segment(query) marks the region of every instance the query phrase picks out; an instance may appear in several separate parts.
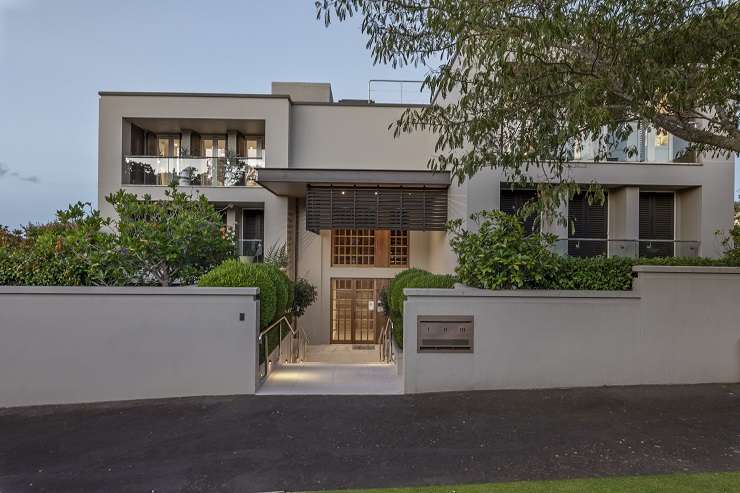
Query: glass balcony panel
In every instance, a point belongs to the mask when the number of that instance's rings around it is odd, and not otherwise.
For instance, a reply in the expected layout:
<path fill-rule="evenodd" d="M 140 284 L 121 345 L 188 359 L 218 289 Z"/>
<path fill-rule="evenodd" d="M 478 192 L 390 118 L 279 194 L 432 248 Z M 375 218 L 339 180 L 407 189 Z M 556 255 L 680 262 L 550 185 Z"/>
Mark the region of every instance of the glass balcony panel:
<path fill-rule="evenodd" d="M 237 240 L 237 256 L 244 261 L 251 262 L 262 262 L 264 253 L 263 248 L 263 241 L 258 239 L 250 239 L 246 240 Z"/>
<path fill-rule="evenodd" d="M 126 185 L 158 185 L 167 186 L 174 180 L 181 186 L 213 186 L 222 187 L 245 186 L 259 186 L 256 182 L 256 169 L 265 166 L 264 157 L 257 158 L 237 157 L 170 157 L 128 156 L 123 159 L 122 178 L 122 183 Z"/>
<path fill-rule="evenodd" d="M 621 257 L 638 258 L 638 240 L 618 240 L 609 240 L 608 252 L 610 257 Z"/>
<path fill-rule="evenodd" d="M 654 257 L 698 257 L 700 246 L 700 241 L 672 240 L 634 240 L 612 239 L 607 240 L 599 239 L 572 239 L 557 239 L 551 249 L 554 253 L 565 256 L 591 257 L 608 254 L 609 257 L 649 258 Z"/>

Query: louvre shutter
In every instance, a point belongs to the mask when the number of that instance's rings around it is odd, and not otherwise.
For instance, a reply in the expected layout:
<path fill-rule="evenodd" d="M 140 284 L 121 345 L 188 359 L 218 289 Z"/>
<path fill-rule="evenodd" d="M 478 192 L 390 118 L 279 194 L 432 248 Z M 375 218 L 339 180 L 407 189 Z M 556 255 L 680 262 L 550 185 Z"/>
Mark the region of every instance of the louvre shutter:
<path fill-rule="evenodd" d="M 445 230 L 447 219 L 447 189 L 379 188 L 356 188 L 322 187 L 310 186 L 307 191 L 306 200 L 306 227 L 309 231 L 318 232 L 323 229 L 377 229 L 400 230 Z"/>
<path fill-rule="evenodd" d="M 674 194 L 670 192 L 640 192 L 639 232 L 640 242 L 640 257 L 674 256 Z"/>
<path fill-rule="evenodd" d="M 590 257 L 590 256 L 607 255 L 608 213 L 608 199 L 602 204 L 593 203 L 589 205 L 587 193 L 578 193 L 570 200 L 568 205 L 569 233 L 568 252 L 570 256 Z M 576 239 L 587 239 L 587 241 L 580 241 Z"/>
<path fill-rule="evenodd" d="M 502 189 L 500 192 L 500 209 L 507 214 L 513 215 L 528 202 L 536 198 L 536 192 L 533 190 L 518 190 Z M 524 225 L 525 231 L 530 234 L 535 231 L 535 215 L 533 214 L 525 218 Z"/>

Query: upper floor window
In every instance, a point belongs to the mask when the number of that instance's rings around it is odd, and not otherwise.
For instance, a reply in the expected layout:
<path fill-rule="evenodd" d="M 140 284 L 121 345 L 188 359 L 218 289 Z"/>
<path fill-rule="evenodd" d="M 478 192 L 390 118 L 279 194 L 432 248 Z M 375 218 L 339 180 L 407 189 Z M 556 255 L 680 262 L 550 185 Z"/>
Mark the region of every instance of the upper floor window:
<path fill-rule="evenodd" d="M 388 267 L 404 267 L 409 265 L 409 236 L 408 231 L 394 230 L 349 229 L 332 230 L 332 265 L 349 266 Z"/>
<path fill-rule="evenodd" d="M 220 135 L 202 135 L 200 141 L 200 155 L 203 157 L 226 157 L 226 136 Z"/>
<path fill-rule="evenodd" d="M 180 155 L 181 151 L 181 138 L 179 134 L 159 134 L 157 137 L 157 155 L 161 157 L 176 157 Z"/>

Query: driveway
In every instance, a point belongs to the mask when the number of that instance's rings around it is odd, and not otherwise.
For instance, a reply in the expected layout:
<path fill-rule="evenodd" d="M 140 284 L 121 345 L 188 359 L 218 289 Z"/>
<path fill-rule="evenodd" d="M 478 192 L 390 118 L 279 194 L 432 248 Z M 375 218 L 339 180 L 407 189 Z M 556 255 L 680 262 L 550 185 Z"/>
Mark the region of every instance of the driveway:
<path fill-rule="evenodd" d="M 693 386 L 601 388 L 566 390 L 469 392 L 404 396 L 254 396 L 190 398 L 80 405 L 0 409 L 0 493 L 31 491 L 77 492 L 258 491 L 368 487 L 704 471 L 740 470 L 740 385 L 701 385 Z"/>

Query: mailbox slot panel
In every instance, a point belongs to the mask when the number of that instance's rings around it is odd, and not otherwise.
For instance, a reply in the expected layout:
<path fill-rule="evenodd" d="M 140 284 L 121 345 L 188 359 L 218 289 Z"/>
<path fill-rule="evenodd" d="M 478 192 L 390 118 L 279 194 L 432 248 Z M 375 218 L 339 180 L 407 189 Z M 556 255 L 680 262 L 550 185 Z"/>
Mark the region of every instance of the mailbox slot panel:
<path fill-rule="evenodd" d="M 417 319 L 417 353 L 472 353 L 474 349 L 474 318 L 470 316 L 425 316 L 419 315 Z"/>

